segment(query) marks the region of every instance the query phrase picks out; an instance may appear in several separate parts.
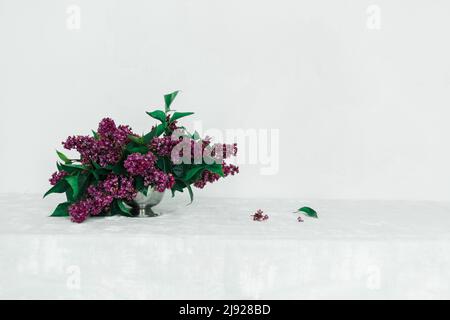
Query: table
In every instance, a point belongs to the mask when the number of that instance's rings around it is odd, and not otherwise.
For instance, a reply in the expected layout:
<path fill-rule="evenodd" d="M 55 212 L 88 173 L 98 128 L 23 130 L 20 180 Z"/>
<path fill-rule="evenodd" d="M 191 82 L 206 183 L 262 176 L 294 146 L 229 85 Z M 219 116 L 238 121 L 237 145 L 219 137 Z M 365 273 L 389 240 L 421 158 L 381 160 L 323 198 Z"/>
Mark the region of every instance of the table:
<path fill-rule="evenodd" d="M 171 198 L 169 194 L 155 210 L 163 214 L 154 218 L 130 218 L 119 216 L 91 218 L 81 224 L 72 223 L 66 218 L 55 218 L 47 216 L 61 199 L 56 196 L 43 200 L 40 195 L 26 194 L 0 194 L 0 298 L 25 299 L 289 299 L 333 299 L 450 298 L 450 203 L 436 202 L 322 200 L 199 198 L 187 206 L 187 199 L 182 197 Z M 294 210 L 307 204 L 319 211 L 319 219 L 305 218 L 305 222 L 298 222 Z M 250 215 L 261 207 L 270 218 L 264 222 L 253 221 Z"/>

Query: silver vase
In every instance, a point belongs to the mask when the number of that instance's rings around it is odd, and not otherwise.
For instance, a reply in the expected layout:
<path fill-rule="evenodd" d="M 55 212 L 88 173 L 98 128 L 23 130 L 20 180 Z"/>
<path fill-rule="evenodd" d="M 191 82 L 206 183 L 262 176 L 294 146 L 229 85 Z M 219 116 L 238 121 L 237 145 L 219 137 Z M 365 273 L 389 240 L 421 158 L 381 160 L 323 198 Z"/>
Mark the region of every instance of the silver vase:
<path fill-rule="evenodd" d="M 142 192 L 138 192 L 138 193 L 130 204 L 132 207 L 131 212 L 133 216 L 138 217 L 154 217 L 159 215 L 152 210 L 152 207 L 155 206 L 161 202 L 165 192 L 161 192 L 157 191 L 151 187 L 149 187 L 146 196 Z"/>

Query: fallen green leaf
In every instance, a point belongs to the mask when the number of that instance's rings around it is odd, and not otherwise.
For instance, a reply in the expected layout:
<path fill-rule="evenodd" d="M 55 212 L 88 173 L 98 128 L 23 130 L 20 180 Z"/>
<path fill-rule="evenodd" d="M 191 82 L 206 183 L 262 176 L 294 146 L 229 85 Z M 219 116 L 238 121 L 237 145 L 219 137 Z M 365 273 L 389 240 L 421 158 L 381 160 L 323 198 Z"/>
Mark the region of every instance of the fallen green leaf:
<path fill-rule="evenodd" d="M 305 214 L 307 216 L 315 218 L 318 218 L 317 212 L 313 209 L 309 207 L 302 207 L 298 209 L 298 212 Z"/>

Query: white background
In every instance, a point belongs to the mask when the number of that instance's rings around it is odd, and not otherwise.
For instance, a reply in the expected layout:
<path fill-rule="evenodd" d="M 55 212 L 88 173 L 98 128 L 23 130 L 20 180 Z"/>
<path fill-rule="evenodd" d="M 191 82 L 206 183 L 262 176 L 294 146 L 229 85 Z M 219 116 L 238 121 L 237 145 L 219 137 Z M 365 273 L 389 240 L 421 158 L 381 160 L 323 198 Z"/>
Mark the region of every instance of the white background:
<path fill-rule="evenodd" d="M 280 130 L 280 171 L 274 176 L 260 176 L 260 166 L 242 166 L 239 176 L 214 184 L 196 194 L 219 196 L 321 198 L 450 200 L 450 151 L 449 147 L 450 65 L 450 1 L 342 1 L 331 0 L 311 1 L 212 0 L 196 1 L 120 1 L 0 0 L 0 192 L 22 192 L 43 193 L 48 187 L 48 177 L 55 169 L 55 148 L 61 149 L 60 142 L 68 135 L 89 133 L 103 116 L 110 116 L 120 123 L 130 124 L 136 132 L 148 130 L 152 123 L 144 112 L 162 103 L 162 94 L 179 89 L 183 91 L 174 104 L 176 109 L 195 112 L 205 128 L 272 128 Z M 81 7 L 81 30 L 68 30 L 66 8 L 72 3 Z M 367 29 L 367 6 L 377 4 L 381 10 L 381 30 Z"/>

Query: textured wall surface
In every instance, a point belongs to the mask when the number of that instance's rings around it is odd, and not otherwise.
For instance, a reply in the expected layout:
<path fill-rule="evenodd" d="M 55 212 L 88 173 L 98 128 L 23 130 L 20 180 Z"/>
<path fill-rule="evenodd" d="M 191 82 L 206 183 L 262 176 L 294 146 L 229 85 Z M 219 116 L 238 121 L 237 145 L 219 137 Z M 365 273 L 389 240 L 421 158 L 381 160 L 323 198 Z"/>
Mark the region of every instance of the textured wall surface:
<path fill-rule="evenodd" d="M 450 2 L 417 0 L 376 1 L 330 0 L 308 1 L 214 0 L 184 1 L 44 0 L 40 1 L 0 0 L 0 166 L 2 170 L 0 192 L 20 192 L 43 193 L 56 159 L 54 150 L 66 136 L 76 133 L 88 134 L 103 116 L 112 116 L 117 122 L 130 124 L 138 133 L 152 126 L 144 111 L 162 103 L 162 94 L 178 89 L 184 90 L 175 103 L 177 109 L 196 112 L 204 129 L 280 129 L 279 169 L 277 175 L 260 175 L 261 164 L 243 165 L 239 177 L 211 186 L 201 194 L 213 196 L 254 197 L 450 200 L 450 150 L 448 146 L 450 108 L 450 45 L 448 39 Z"/>

